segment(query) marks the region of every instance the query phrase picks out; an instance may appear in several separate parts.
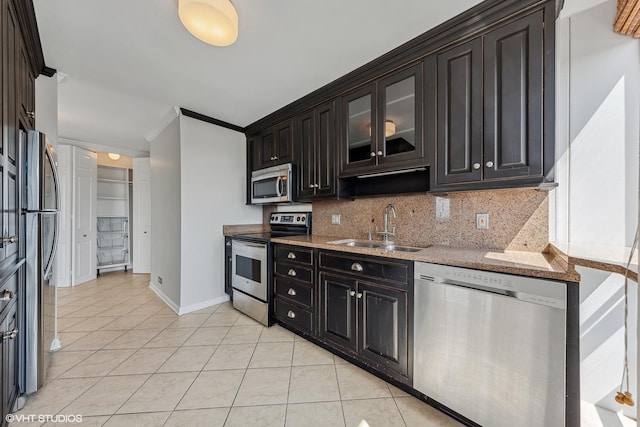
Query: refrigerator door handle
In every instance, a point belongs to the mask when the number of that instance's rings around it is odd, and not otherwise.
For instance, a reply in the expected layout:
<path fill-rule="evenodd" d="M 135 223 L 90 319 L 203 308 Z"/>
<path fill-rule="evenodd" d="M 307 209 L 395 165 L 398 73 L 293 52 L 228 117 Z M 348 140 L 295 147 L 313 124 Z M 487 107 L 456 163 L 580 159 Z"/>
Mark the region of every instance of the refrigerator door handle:
<path fill-rule="evenodd" d="M 46 279 L 51 271 L 54 259 L 57 251 L 57 247 L 59 238 L 59 217 L 58 213 L 53 213 L 54 217 L 54 225 L 52 245 L 51 252 L 46 265 L 43 277 Z"/>
<path fill-rule="evenodd" d="M 56 161 L 55 161 L 53 156 L 48 146 L 45 149 L 48 160 L 51 164 L 52 173 L 54 182 L 54 188 L 56 200 L 55 201 L 56 205 L 55 207 L 55 211 L 60 211 L 60 195 L 59 191 L 60 187 L 59 184 L 59 180 Z M 57 225 L 57 220 L 56 223 Z"/>

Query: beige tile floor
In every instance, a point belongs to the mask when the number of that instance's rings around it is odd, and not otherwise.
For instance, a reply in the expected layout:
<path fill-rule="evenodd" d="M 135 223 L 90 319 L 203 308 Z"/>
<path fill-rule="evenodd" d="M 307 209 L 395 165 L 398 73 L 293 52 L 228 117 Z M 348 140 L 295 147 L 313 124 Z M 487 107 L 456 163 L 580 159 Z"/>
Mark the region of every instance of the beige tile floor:
<path fill-rule="evenodd" d="M 58 415 L 57 422 L 62 416 L 82 415 L 82 426 L 288 426 L 356 427 L 365 419 L 370 427 L 409 426 L 460 426 L 457 422 L 385 382 L 278 326 L 266 328 L 238 312 L 226 303 L 178 317 L 148 289 L 149 276 L 116 272 L 104 274 L 97 280 L 72 288 L 59 288 L 59 326 L 62 349 L 53 355 L 47 384 L 29 399 L 25 407 L 15 415 Z M 36 425 L 59 426 L 65 423 L 15 423 L 15 425 Z"/>

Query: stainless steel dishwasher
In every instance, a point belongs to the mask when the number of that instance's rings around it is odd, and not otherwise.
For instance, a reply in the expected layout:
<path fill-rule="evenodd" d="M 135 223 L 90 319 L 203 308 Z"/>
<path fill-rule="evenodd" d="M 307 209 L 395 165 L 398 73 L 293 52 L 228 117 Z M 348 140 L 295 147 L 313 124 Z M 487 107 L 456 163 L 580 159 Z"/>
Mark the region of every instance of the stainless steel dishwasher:
<path fill-rule="evenodd" d="M 480 425 L 494 427 L 565 426 L 566 288 L 565 283 L 461 268 L 415 262 L 414 337 L 414 388 L 436 401 Z"/>

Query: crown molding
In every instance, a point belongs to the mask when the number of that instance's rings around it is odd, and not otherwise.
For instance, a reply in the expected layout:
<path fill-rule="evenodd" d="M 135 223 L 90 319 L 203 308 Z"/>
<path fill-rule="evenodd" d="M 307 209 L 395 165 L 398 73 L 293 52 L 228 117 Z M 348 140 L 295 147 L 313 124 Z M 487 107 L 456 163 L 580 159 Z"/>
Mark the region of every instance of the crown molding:
<path fill-rule="evenodd" d="M 160 121 L 154 130 L 151 131 L 144 135 L 145 139 L 150 143 L 157 138 L 160 133 L 176 118 L 180 115 L 180 107 L 171 107 L 167 112 Z"/>

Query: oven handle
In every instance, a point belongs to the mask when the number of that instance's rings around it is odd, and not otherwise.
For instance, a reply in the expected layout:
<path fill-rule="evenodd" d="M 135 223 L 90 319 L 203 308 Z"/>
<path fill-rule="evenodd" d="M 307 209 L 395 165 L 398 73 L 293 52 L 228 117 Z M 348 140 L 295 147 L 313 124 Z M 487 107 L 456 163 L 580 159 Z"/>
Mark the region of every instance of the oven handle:
<path fill-rule="evenodd" d="M 233 240 L 233 244 L 232 247 L 237 246 L 235 245 L 252 247 L 260 249 L 263 249 L 267 246 L 264 244 L 260 244 L 248 243 L 243 241 Z"/>
<path fill-rule="evenodd" d="M 283 179 L 280 175 L 277 180 L 276 189 L 276 193 L 278 197 L 282 197 L 284 189 Z"/>

